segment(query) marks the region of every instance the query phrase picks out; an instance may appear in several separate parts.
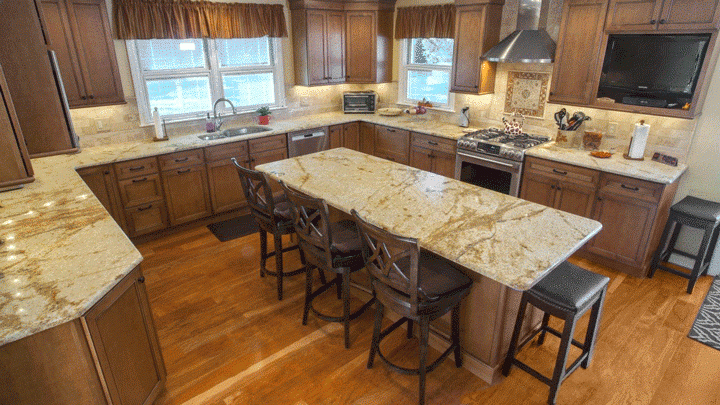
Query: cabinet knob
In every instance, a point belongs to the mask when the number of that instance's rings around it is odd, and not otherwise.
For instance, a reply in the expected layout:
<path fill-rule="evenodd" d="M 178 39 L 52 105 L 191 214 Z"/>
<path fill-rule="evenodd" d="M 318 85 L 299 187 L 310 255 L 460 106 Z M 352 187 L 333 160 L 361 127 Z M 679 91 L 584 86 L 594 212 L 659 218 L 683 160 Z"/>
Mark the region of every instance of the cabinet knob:
<path fill-rule="evenodd" d="M 603 200 L 602 197 L 597 197 L 597 201 L 602 201 Z"/>
<path fill-rule="evenodd" d="M 657 21 L 655 19 L 651 19 L 653 20 L 650 20 L 650 24 L 653 25 L 655 25 Z"/>
<path fill-rule="evenodd" d="M 88 98 L 90 99 L 94 99 L 94 96 L 93 95 L 89 95 Z"/>
<path fill-rule="evenodd" d="M 88 98 L 86 96 L 82 96 L 80 97 L 82 100 L 86 100 Z"/>
<path fill-rule="evenodd" d="M 103 172 L 105 176 L 106 175 L 108 175 L 111 173 L 109 172 L 111 171 L 107 170 Z"/>
<path fill-rule="evenodd" d="M 556 188 L 555 185 L 551 185 L 551 187 L 550 188 L 554 190 Z"/>
<path fill-rule="evenodd" d="M 666 20 L 665 22 L 665 19 L 660 19 L 659 22 L 659 24 L 665 24 Z"/>
<path fill-rule="evenodd" d="M 140 276 L 137 281 L 140 283 L 144 283 L 145 282 L 145 278 L 144 276 Z"/>
<path fill-rule="evenodd" d="M 550 91 L 552 92 L 549 92 L 550 97 L 551 96 L 554 95 L 554 92 Z"/>

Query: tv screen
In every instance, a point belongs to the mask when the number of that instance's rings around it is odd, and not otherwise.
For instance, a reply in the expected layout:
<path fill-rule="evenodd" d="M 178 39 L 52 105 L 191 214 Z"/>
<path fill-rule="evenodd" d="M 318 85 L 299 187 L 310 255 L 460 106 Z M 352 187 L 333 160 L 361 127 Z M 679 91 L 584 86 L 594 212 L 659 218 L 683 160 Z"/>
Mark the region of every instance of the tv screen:
<path fill-rule="evenodd" d="M 692 99 L 695 88 L 709 42 L 710 34 L 646 35 L 611 35 L 609 38 L 601 75 L 598 97 L 609 97 L 620 103 L 636 104 L 633 100 L 641 99 L 654 100 L 653 105 L 679 108 Z"/>

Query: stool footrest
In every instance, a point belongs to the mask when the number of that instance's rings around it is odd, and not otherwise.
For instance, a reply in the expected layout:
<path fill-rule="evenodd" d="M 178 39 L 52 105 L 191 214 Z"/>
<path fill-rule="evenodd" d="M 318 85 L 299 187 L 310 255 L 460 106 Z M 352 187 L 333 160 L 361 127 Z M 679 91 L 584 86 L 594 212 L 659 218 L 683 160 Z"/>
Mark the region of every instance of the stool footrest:
<path fill-rule="evenodd" d="M 687 252 L 676 249 L 672 249 L 674 250 L 670 251 L 670 254 L 676 254 L 693 259 L 697 259 L 697 255 L 688 253 Z"/>
<path fill-rule="evenodd" d="M 517 359 L 513 359 L 512 364 L 517 366 L 524 371 L 530 374 L 542 382 L 549 386 L 553 385 L 552 379 L 549 378 L 541 374 L 535 370 L 525 363 Z M 582 362 L 588 357 L 588 352 L 583 352 L 566 370 L 561 379 L 560 383 L 579 367 Z"/>
<path fill-rule="evenodd" d="M 658 264 L 657 268 L 661 269 L 667 272 L 689 279 L 691 278 L 691 274 L 680 271 L 666 266 L 661 264 Z"/>

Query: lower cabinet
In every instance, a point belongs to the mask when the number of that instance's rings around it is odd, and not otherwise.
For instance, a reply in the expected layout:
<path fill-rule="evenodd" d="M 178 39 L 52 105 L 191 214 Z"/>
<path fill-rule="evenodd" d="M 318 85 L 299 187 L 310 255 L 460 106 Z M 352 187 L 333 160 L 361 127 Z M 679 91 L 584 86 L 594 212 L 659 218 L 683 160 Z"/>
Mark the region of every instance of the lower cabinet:
<path fill-rule="evenodd" d="M 360 123 L 356 122 L 331 126 L 328 127 L 329 145 L 329 149 L 342 147 L 354 150 L 360 150 Z"/>
<path fill-rule="evenodd" d="M 132 237 L 146 234 L 164 229 L 168 227 L 167 212 L 163 199 L 139 206 L 125 209 L 125 216 L 128 236 Z"/>
<path fill-rule="evenodd" d="M 246 205 L 245 198 L 242 191 L 240 180 L 237 170 L 230 159 L 235 158 L 242 167 L 249 167 L 250 162 L 248 154 L 248 146 L 247 141 L 242 141 L 234 143 L 205 148 L 206 165 L 210 196 L 213 211 L 215 214 L 229 211 L 241 208 Z"/>
<path fill-rule="evenodd" d="M 375 126 L 374 151 L 374 155 L 381 158 L 393 161 L 398 163 L 405 164 L 409 164 L 409 155 L 410 135 L 409 131 L 378 125 Z"/>
<path fill-rule="evenodd" d="M 366 154 L 373 155 L 374 153 L 375 124 L 364 122 L 359 122 L 359 151 Z"/>
<path fill-rule="evenodd" d="M 167 206 L 170 225 L 175 226 L 208 216 L 212 214 L 206 169 L 204 164 L 165 171 L 162 172 L 162 176 Z"/>
<path fill-rule="evenodd" d="M 111 165 L 102 165 L 79 169 L 76 171 L 109 213 L 122 229 L 127 232 L 120 198 L 117 186 L 117 181 Z"/>
<path fill-rule="evenodd" d="M 525 164 L 525 169 L 522 181 L 521 198 L 581 216 L 592 217 L 594 199 L 600 175 L 598 171 L 565 164 L 527 157 Z"/>
<path fill-rule="evenodd" d="M 124 215 L 126 233 L 131 237 L 139 236 L 167 228 L 168 224 L 164 193 L 161 178 L 158 167 L 157 157 L 150 157 L 115 163 L 114 166 L 114 173 L 117 180 L 117 186 Z"/>
<path fill-rule="evenodd" d="M 446 139 L 424 134 L 415 133 L 411 133 L 410 161 L 410 165 L 419 169 L 432 172 L 446 177 L 453 178 L 455 173 L 456 142 Z"/>

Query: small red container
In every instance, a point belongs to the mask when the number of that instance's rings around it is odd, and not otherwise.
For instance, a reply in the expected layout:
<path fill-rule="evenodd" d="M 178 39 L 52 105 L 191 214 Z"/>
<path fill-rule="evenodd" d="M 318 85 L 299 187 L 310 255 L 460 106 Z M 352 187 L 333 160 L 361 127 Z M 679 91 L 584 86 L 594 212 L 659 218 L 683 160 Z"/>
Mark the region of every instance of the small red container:
<path fill-rule="evenodd" d="M 268 115 L 264 115 L 266 116 L 257 116 L 259 125 L 268 125 L 269 123 L 270 116 Z"/>

